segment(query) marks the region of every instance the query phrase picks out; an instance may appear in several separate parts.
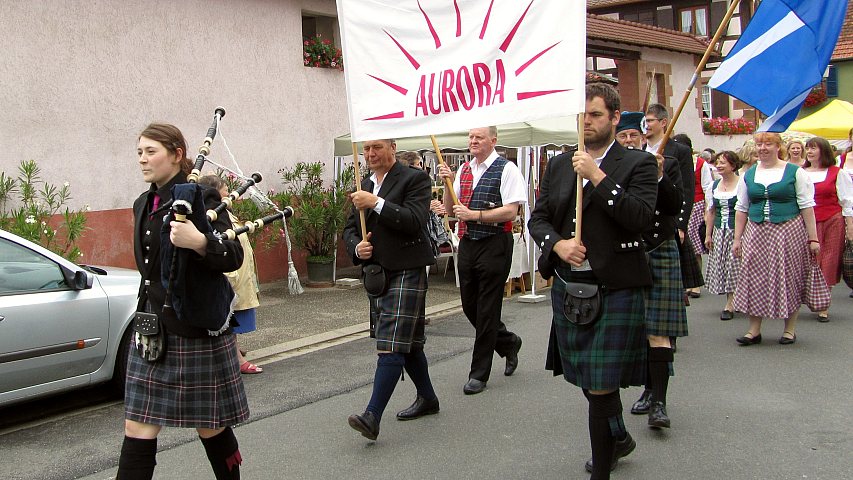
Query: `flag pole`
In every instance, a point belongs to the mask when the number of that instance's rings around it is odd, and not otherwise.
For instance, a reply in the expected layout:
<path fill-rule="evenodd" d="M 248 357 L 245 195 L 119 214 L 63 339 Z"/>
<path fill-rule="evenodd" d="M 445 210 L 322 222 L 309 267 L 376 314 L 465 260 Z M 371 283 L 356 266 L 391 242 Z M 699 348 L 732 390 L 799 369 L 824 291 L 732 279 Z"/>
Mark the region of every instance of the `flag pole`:
<path fill-rule="evenodd" d="M 445 187 L 450 194 L 453 201 L 454 205 L 459 205 L 460 203 L 456 194 L 453 188 L 453 185 L 449 178 L 444 177 L 444 181 Z M 444 160 L 442 155 L 436 138 L 434 135 L 430 135 L 431 140 L 439 163 L 441 165 L 447 166 Z"/>
<path fill-rule="evenodd" d="M 358 148 L 356 142 L 352 142 L 353 155 L 354 161 L 354 182 L 356 191 L 361 191 L 361 179 L 358 156 Z M 366 240 L 367 236 L 365 214 L 364 210 L 359 209 L 359 217 L 361 225 L 361 229 L 362 241 Z"/>
<path fill-rule="evenodd" d="M 689 98 L 690 94 L 706 64 L 714 47 L 717 43 L 725 30 L 727 29 L 735 9 L 740 2 L 733 0 L 727 11 L 714 36 L 710 42 L 689 83 L 685 91 L 682 99 L 678 107 L 668 125 L 660 145 L 657 153 L 662 155 L 664 148 L 674 129 L 674 127 L 681 113 Z"/>
<path fill-rule="evenodd" d="M 576 174 L 576 203 L 575 218 L 576 222 L 575 227 L 575 238 L 577 239 L 578 243 L 582 245 L 581 235 L 582 227 L 582 213 L 583 191 L 583 178 L 579 175 Z M 580 112 L 577 117 L 578 145 L 578 152 L 584 151 L 584 112 Z"/>

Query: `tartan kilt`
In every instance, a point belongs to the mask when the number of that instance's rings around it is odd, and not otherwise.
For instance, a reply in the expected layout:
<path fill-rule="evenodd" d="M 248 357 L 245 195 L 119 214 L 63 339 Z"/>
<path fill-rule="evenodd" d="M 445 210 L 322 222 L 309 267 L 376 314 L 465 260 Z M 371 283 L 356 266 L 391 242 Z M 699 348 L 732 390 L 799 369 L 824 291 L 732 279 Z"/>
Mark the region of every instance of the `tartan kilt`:
<path fill-rule="evenodd" d="M 692 245 L 694 254 L 697 255 L 707 254 L 708 252 L 704 245 L 704 235 L 706 232 L 699 231 L 704 223 L 705 203 L 704 199 L 694 203 L 691 212 L 688 222 L 687 236 L 689 237 Z"/>
<path fill-rule="evenodd" d="M 831 287 L 840 282 L 841 276 L 842 255 L 845 245 L 845 220 L 840 212 L 830 218 L 821 222 L 817 222 L 817 234 L 820 247 L 820 252 L 818 256 L 818 263 L 826 281 L 827 285 Z"/>
<path fill-rule="evenodd" d="M 604 292 L 601 318 L 592 325 L 579 327 L 569 323 L 562 311 L 565 284 L 557 278 L 551 289 L 553 324 L 562 370 L 565 380 L 583 389 L 596 390 L 607 390 L 644 385 L 646 380 L 647 344 L 643 319 L 644 311 L 644 288 L 612 290 Z"/>
<path fill-rule="evenodd" d="M 805 299 L 805 282 L 811 267 L 806 228 L 802 215 L 780 224 L 768 222 L 756 223 L 748 220 L 742 240 L 741 267 L 734 295 L 734 310 L 753 316 L 773 318 L 787 318 L 803 304 Z"/>
<path fill-rule="evenodd" d="M 652 335 L 672 337 L 680 337 L 687 336 L 688 332 L 686 308 L 684 302 L 684 290 L 682 284 L 679 254 L 676 240 L 670 239 L 662 243 L 656 248 L 648 252 L 649 262 L 653 280 L 653 285 L 649 290 L 645 305 L 645 327 L 647 335 Z"/>
<path fill-rule="evenodd" d="M 726 294 L 735 292 L 740 265 L 740 258 L 734 256 L 732 249 L 734 238 L 734 229 L 723 229 L 714 227 L 712 238 L 712 249 L 709 253 L 706 265 L 706 288 L 713 294 Z"/>
<path fill-rule="evenodd" d="M 705 282 L 701 272 L 701 268 L 697 259 L 691 242 L 689 236 L 685 236 L 684 242 L 678 245 L 679 255 L 680 259 L 683 288 L 695 288 L 703 286 Z"/>
<path fill-rule="evenodd" d="M 414 349 L 422 349 L 425 342 L 425 300 L 427 288 L 427 277 L 425 267 L 394 271 L 388 271 L 389 288 L 385 294 L 379 297 L 370 297 L 371 337 L 376 339 L 378 351 L 402 353 L 408 353 Z"/>
<path fill-rule="evenodd" d="M 249 418 L 249 409 L 237 357 L 236 337 L 233 333 L 215 337 L 193 338 L 182 337 L 166 332 L 167 347 L 164 356 L 156 362 L 152 363 L 143 360 L 132 346 L 129 353 L 125 391 L 125 419 L 161 426 L 216 429 L 236 425 Z"/>

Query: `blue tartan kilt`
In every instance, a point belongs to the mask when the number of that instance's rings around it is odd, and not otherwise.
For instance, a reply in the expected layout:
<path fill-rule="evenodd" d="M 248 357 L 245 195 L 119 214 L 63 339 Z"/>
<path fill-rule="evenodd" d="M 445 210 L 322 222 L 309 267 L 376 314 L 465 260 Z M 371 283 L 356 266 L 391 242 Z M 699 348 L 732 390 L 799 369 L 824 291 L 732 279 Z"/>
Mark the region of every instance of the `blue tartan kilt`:
<path fill-rule="evenodd" d="M 676 240 L 672 239 L 662 243 L 656 248 L 648 253 L 650 267 L 653 279 L 653 285 L 649 290 L 648 297 L 646 302 L 645 325 L 647 335 L 674 337 L 680 337 L 687 336 L 688 332 L 686 308 L 684 302 L 684 294 L 678 246 Z"/>
<path fill-rule="evenodd" d="M 560 279 L 556 279 L 551 291 L 553 314 L 553 325 L 564 378 L 569 382 L 583 389 L 596 390 L 608 390 L 644 385 L 646 378 L 647 344 L 643 318 L 645 310 L 644 290 L 640 288 L 632 289 L 609 290 L 604 293 L 601 318 L 592 325 L 579 327 L 568 322 L 562 310 L 565 285 Z"/>
<path fill-rule="evenodd" d="M 125 391 L 125 418 L 142 423 L 165 426 L 214 429 L 237 425 L 249 418 L 249 410 L 237 356 L 236 337 L 233 333 L 214 337 L 188 338 L 166 333 L 166 352 L 160 360 L 152 363 L 142 359 L 132 346 L 129 353 Z"/>
<path fill-rule="evenodd" d="M 422 349 L 425 342 L 425 300 L 427 288 L 427 275 L 424 267 L 395 271 L 388 271 L 389 288 L 385 294 L 379 297 L 370 297 L 371 336 L 377 340 L 377 351 L 408 353 L 415 349 Z"/>

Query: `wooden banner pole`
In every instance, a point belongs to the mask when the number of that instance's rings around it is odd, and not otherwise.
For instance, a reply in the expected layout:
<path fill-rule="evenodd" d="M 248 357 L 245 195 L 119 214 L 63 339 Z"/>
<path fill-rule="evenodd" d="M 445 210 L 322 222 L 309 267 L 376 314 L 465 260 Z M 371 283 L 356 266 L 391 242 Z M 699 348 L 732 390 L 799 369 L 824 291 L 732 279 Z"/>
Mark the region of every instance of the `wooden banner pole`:
<path fill-rule="evenodd" d="M 354 182 L 356 191 L 361 191 L 361 179 L 358 155 L 358 148 L 356 142 L 352 142 L 354 164 Z M 361 227 L 362 240 L 366 240 L 367 236 L 365 213 L 363 209 L 359 209 L 359 216 Z"/>
<path fill-rule="evenodd" d="M 710 42 L 689 83 L 685 90 L 683 97 L 676 111 L 668 124 L 663 138 L 658 149 L 658 154 L 663 154 L 664 148 L 670 137 L 677 121 L 682 111 L 688 100 L 693 88 L 698 80 L 701 73 L 703 71 L 713 49 L 728 26 L 735 9 L 741 2 L 732 1 L 730 6 L 718 28 L 714 36 Z"/>
<path fill-rule="evenodd" d="M 450 194 L 453 201 L 454 205 L 459 205 L 460 203 L 456 194 L 453 188 L 453 184 L 449 178 L 444 178 L 445 187 Z M 434 135 L 430 135 L 431 140 L 439 163 L 441 165 L 446 165 L 442 155 L 436 138 Z"/>

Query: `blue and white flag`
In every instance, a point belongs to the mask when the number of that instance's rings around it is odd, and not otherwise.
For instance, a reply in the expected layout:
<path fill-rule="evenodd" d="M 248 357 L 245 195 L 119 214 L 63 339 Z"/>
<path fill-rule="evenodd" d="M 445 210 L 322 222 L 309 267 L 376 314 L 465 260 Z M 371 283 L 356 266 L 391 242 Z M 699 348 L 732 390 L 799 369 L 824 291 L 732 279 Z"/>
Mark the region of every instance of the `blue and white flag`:
<path fill-rule="evenodd" d="M 736 44 L 709 81 L 710 87 L 735 97 L 754 107 L 769 116 L 758 130 L 762 131 L 783 132 L 795 120 L 803 102 L 813 86 L 820 82 L 835 47 L 846 12 L 847 0 L 763 0 L 752 19 Z"/>

